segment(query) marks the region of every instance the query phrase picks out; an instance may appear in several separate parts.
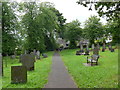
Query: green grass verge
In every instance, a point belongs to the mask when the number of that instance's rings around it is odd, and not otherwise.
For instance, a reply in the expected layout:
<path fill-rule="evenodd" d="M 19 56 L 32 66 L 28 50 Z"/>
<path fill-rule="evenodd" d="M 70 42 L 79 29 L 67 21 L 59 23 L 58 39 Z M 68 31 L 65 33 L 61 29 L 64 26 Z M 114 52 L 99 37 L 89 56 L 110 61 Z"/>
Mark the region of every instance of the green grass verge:
<path fill-rule="evenodd" d="M 87 66 L 85 66 L 82 64 L 87 62 L 87 58 L 85 57 L 88 57 L 83 55 L 79 56 L 75 55 L 75 54 L 78 49 L 73 49 L 75 50 L 65 50 L 61 52 L 60 52 L 62 59 L 65 64 L 67 68 L 69 73 L 72 75 L 74 80 L 79 88 L 118 88 L 118 49 L 115 50 L 115 52 L 111 52 L 107 50 L 108 51 L 102 52 L 100 52 L 100 57 L 98 63 L 100 65 L 96 66 L 91 66 L 93 67 Z M 91 54 L 92 56 L 92 51 Z"/>
<path fill-rule="evenodd" d="M 12 60 L 10 58 L 6 57 L 3 58 L 4 62 L 4 77 L 2 79 L 2 87 L 5 88 L 43 88 L 44 86 L 48 81 L 48 73 L 50 72 L 50 68 L 52 61 L 51 63 L 53 52 L 49 52 L 45 54 L 49 55 L 48 56 L 48 58 L 40 59 L 42 60 L 37 60 L 35 63 L 35 70 L 33 71 L 29 71 L 27 72 L 27 76 L 28 80 L 26 84 L 11 84 L 11 66 L 15 66 L 20 65 L 22 64 L 18 63 L 18 59 Z M 7 60 L 7 66 L 6 68 L 5 60 Z"/>

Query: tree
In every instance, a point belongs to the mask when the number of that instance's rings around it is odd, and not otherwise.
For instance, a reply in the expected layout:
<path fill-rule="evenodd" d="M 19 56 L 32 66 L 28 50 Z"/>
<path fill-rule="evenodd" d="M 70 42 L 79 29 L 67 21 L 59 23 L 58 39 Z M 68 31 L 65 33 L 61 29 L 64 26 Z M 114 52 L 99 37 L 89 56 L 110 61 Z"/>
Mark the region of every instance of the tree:
<path fill-rule="evenodd" d="M 119 5 L 120 7 L 120 1 L 114 1 L 114 0 L 110 2 L 105 1 L 107 2 L 104 1 L 106 0 L 100 0 L 96 2 L 97 1 L 91 0 L 91 2 L 85 1 L 84 2 L 81 0 L 82 1 L 78 1 L 77 3 L 82 5 L 86 7 L 89 7 L 89 10 L 92 10 L 93 9 L 92 6 L 93 4 L 94 6 L 95 11 L 96 9 L 98 13 L 100 16 L 106 16 L 108 20 L 109 19 L 113 19 L 111 20 L 115 19 L 119 19 L 120 18 L 119 14 L 120 14 L 119 10 L 120 11 Z"/>
<path fill-rule="evenodd" d="M 16 43 L 17 43 L 16 33 L 17 31 L 17 26 L 16 28 L 17 24 L 17 19 L 15 14 L 11 6 L 9 5 L 12 3 L 4 2 L 2 4 L 2 51 L 3 55 L 5 55 L 10 54 L 8 55 L 13 54 L 14 54 L 15 49 L 17 45 Z"/>
<path fill-rule="evenodd" d="M 66 39 L 70 41 L 70 46 L 68 47 L 72 48 L 76 48 L 76 41 L 80 40 L 82 33 L 82 29 L 80 27 L 80 22 L 77 20 L 75 20 L 71 22 L 66 24 L 66 29 L 65 33 Z"/>
<path fill-rule="evenodd" d="M 88 38 L 91 44 L 96 42 L 93 41 L 100 39 L 103 35 L 104 33 L 103 29 L 102 24 L 103 23 L 101 23 L 99 18 L 96 17 L 98 16 L 92 16 L 87 20 L 85 22 L 84 33 L 85 33 L 87 40 Z"/>
<path fill-rule="evenodd" d="M 116 39 L 112 39 L 115 40 L 115 43 L 117 38 L 117 43 L 120 43 L 119 38 L 120 40 L 120 34 L 119 36 L 120 30 L 119 28 L 120 24 L 120 6 L 119 8 L 120 4 L 120 1 L 114 1 L 114 0 L 110 2 L 105 2 L 102 0 L 98 0 L 101 2 L 97 2 L 93 1 L 89 2 L 85 1 L 83 3 L 83 0 L 79 1 L 77 3 L 82 5 L 86 7 L 89 7 L 89 10 L 92 10 L 94 8 L 98 13 L 100 17 L 106 17 L 107 20 L 110 21 L 108 20 L 114 21 L 119 24 L 118 25 L 117 28 L 116 26 L 117 31 L 114 29 L 116 32 L 112 33 L 113 37 L 116 36 Z M 94 6 L 92 9 L 92 4 Z"/>

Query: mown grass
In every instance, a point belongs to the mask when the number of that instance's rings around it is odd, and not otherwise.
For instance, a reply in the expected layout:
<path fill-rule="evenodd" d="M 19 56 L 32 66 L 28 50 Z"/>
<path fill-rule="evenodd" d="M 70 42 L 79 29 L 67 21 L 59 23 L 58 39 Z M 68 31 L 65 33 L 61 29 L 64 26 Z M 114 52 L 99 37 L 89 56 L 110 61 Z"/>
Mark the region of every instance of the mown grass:
<path fill-rule="evenodd" d="M 10 58 L 6 57 L 3 58 L 4 62 L 4 77 L 2 79 L 2 87 L 5 88 L 43 88 L 44 86 L 48 81 L 48 73 L 50 72 L 50 68 L 52 61 L 51 63 L 53 52 L 49 52 L 47 53 L 48 57 L 49 58 L 42 58 L 41 60 L 37 60 L 35 63 L 35 70 L 33 71 L 27 71 L 27 79 L 28 79 L 26 84 L 11 84 L 11 66 L 15 66 L 20 65 L 22 64 L 18 63 L 18 59 L 12 60 Z M 7 60 L 7 66 L 6 68 L 5 60 Z"/>
<path fill-rule="evenodd" d="M 83 55 L 79 56 L 76 56 L 75 54 L 78 49 L 74 49 L 72 50 L 65 50 L 61 52 L 60 52 L 62 59 L 65 64 L 67 69 L 68 69 L 68 71 L 71 75 L 79 88 L 118 88 L 118 49 L 115 50 L 115 52 L 111 52 L 107 50 L 108 51 L 102 52 L 100 52 L 100 57 L 98 63 L 100 65 L 96 66 L 91 66 L 93 67 L 88 66 L 84 66 L 83 63 L 86 63 L 86 57 L 88 57 Z M 92 55 L 92 52 L 91 53 Z"/>

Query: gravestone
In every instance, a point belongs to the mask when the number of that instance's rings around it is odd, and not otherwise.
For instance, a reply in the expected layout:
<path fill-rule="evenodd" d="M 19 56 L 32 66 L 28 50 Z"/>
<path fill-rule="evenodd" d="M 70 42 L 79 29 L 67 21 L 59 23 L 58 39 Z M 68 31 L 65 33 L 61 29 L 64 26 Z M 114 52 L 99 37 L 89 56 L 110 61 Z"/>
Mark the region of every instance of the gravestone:
<path fill-rule="evenodd" d="M 47 54 L 42 54 L 43 58 L 47 58 L 48 57 Z"/>
<path fill-rule="evenodd" d="M 24 54 L 27 54 L 27 50 L 26 49 Z"/>
<path fill-rule="evenodd" d="M 36 54 L 36 50 L 34 48 L 33 52 L 35 56 Z"/>
<path fill-rule="evenodd" d="M 104 52 L 106 48 L 105 45 L 105 43 L 103 43 L 102 50 L 102 52 Z"/>
<path fill-rule="evenodd" d="M 36 58 L 39 59 L 40 59 L 40 52 L 38 50 L 36 53 Z"/>
<path fill-rule="evenodd" d="M 100 51 L 100 46 L 98 42 L 97 45 L 97 46 Z"/>
<path fill-rule="evenodd" d="M 15 55 L 11 55 L 11 59 L 15 59 L 16 56 Z"/>
<path fill-rule="evenodd" d="M 112 48 L 109 50 L 112 52 L 116 51 Z"/>
<path fill-rule="evenodd" d="M 110 45 L 108 47 L 110 51 L 112 48 L 112 46 Z"/>
<path fill-rule="evenodd" d="M 22 55 L 22 53 L 19 57 L 19 61 L 21 64 Z"/>
<path fill-rule="evenodd" d="M 23 56 L 22 54 L 21 60 L 22 66 L 26 66 L 27 70 L 32 71 L 30 70 L 34 70 L 35 55 L 33 54 L 24 54 Z"/>
<path fill-rule="evenodd" d="M 97 46 L 96 46 L 93 51 L 93 54 L 98 55 L 99 55 L 99 50 Z"/>
<path fill-rule="evenodd" d="M 94 50 L 94 44 L 92 44 L 92 50 Z"/>
<path fill-rule="evenodd" d="M 12 84 L 25 83 L 27 82 L 27 70 L 25 66 L 11 66 L 11 82 Z"/>

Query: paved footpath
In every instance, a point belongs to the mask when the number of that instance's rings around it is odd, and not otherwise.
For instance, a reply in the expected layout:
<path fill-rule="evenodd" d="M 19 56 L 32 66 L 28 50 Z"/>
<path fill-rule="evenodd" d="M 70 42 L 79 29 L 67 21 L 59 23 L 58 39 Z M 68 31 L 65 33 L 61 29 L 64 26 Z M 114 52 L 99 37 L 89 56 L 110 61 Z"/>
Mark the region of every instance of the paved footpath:
<path fill-rule="evenodd" d="M 63 62 L 60 57 L 60 55 L 56 52 L 55 51 L 52 61 L 52 71 L 49 73 L 48 82 L 45 86 L 45 88 L 77 88 L 75 83 L 74 82 L 71 78 L 69 74 L 68 73 L 68 72 L 65 67 Z"/>

